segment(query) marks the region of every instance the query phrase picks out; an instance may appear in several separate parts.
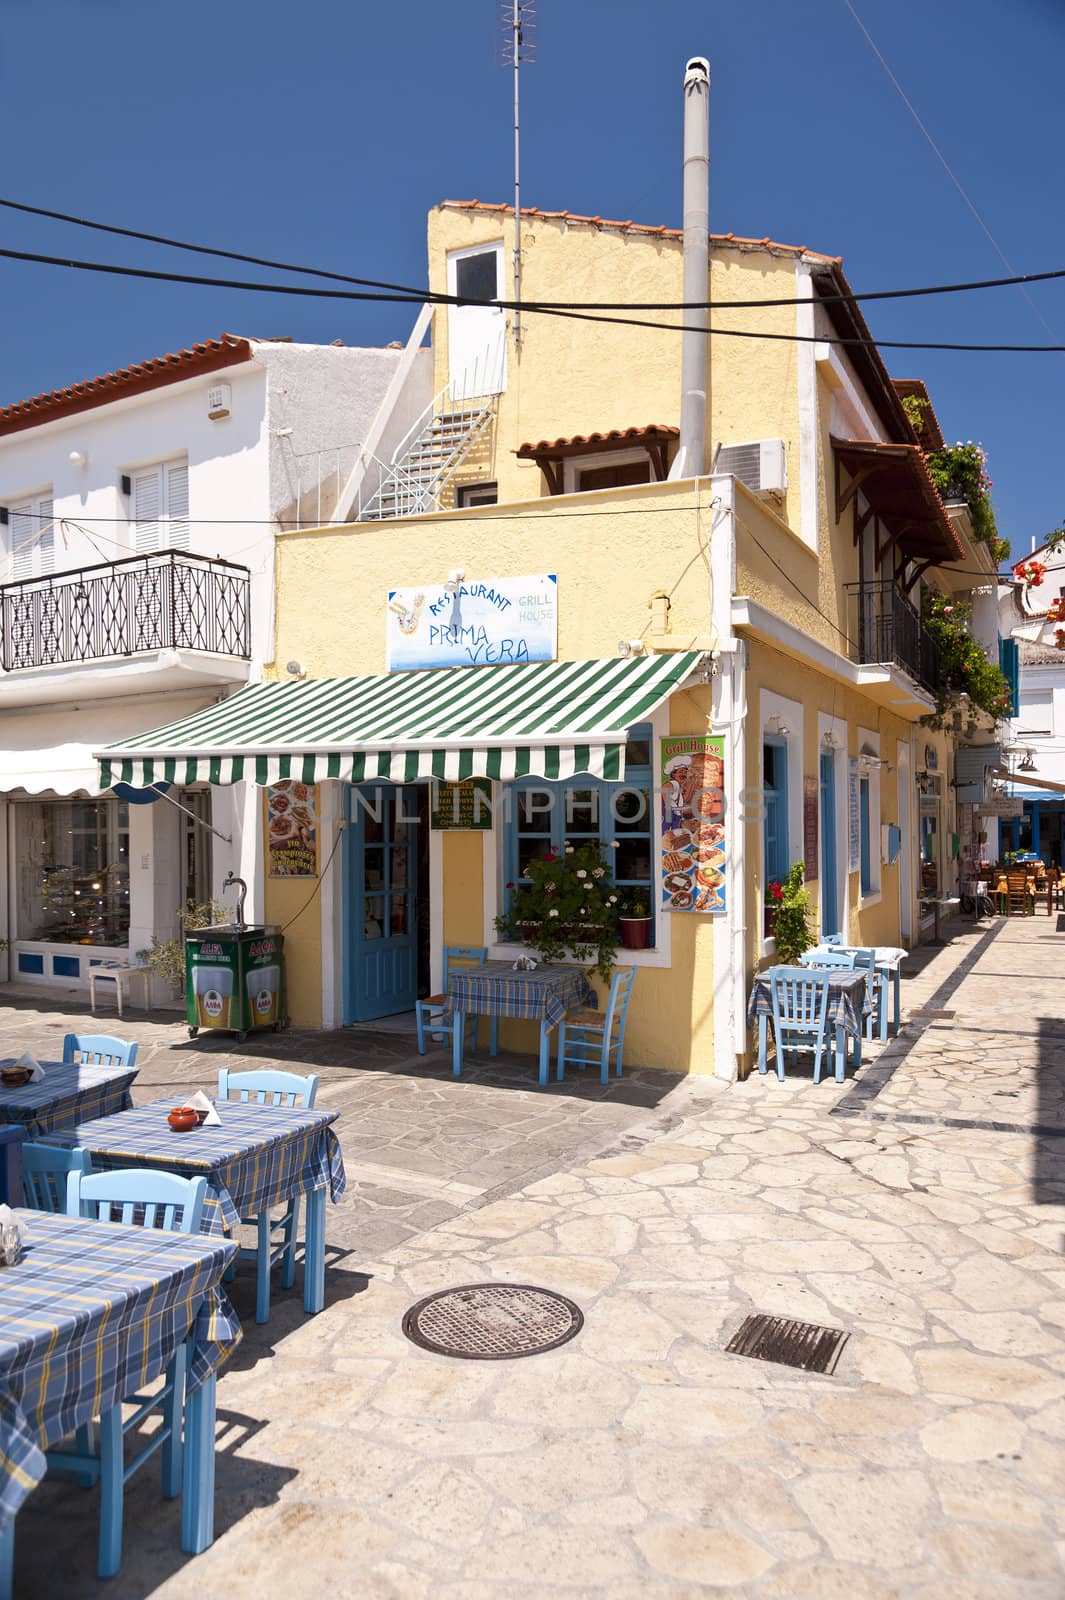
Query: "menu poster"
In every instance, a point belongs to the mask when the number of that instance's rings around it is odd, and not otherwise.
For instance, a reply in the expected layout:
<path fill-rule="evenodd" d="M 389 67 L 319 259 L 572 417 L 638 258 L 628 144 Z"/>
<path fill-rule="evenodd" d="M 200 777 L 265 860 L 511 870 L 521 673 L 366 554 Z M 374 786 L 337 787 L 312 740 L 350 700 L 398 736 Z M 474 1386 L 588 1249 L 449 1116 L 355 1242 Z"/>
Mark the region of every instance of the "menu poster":
<path fill-rule="evenodd" d="M 454 782 L 433 779 L 431 790 L 430 828 L 434 831 L 457 830 L 477 830 L 490 831 L 493 824 L 492 799 L 492 781 L 485 777 L 475 777 Z"/>
<path fill-rule="evenodd" d="M 726 829 L 724 819 L 724 739 L 720 736 L 695 735 L 664 737 L 660 742 L 659 772 L 662 815 L 662 844 L 660 868 L 660 905 L 667 911 L 724 914 L 726 907 Z"/>
<path fill-rule="evenodd" d="M 804 876 L 807 883 L 817 879 L 819 874 L 818 823 L 818 813 L 819 791 L 818 778 L 814 775 L 805 775 L 803 782 L 803 832 L 804 854 Z"/>
<path fill-rule="evenodd" d="M 848 762 L 848 819 L 849 855 L 848 868 L 849 872 L 859 871 L 861 864 L 861 831 L 860 808 L 859 763 L 858 758 L 850 758 Z"/>
<path fill-rule="evenodd" d="M 267 825 L 269 877 L 317 877 L 318 873 L 318 790 L 316 785 L 311 785 L 285 778 L 267 788 Z"/>

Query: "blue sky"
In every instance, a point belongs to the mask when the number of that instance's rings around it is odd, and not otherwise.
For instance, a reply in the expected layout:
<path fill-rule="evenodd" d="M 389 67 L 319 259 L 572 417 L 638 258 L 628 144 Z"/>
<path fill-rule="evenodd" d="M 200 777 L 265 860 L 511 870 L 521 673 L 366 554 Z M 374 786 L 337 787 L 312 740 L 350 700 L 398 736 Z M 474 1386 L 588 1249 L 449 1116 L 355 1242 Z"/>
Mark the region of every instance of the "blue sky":
<path fill-rule="evenodd" d="M 7 0 L 0 29 L 0 81 L 7 131 L 1 195 L 129 226 L 371 277 L 424 282 L 425 212 L 441 198 L 509 199 L 511 191 L 510 75 L 495 63 L 495 0 L 409 0 L 383 8 L 346 0 L 186 0 L 178 9 L 128 0 Z M 680 80 L 687 55 L 708 54 L 712 63 L 711 217 L 714 230 L 771 237 L 840 255 L 856 290 L 1001 275 L 1003 266 L 885 75 L 842 0 L 768 0 L 738 8 L 693 0 L 540 0 L 537 63 L 523 74 L 523 201 L 531 205 L 677 225 L 680 220 Z M 1054 0 L 926 0 L 920 8 L 887 0 L 854 0 L 858 12 L 1017 271 L 1065 267 L 1060 86 L 1065 59 L 1065 9 Z M 371 344 L 407 336 L 408 308 L 317 303 L 110 279 L 0 261 L 0 403 L 11 401 L 225 331 Z M 892 374 L 926 378 L 947 438 L 979 438 L 989 451 L 998 520 L 1018 555 L 1065 519 L 1065 456 L 1061 444 L 1065 355 L 991 355 L 886 351 Z M 1019 289 L 866 308 L 877 337 L 1065 344 L 1065 282 L 1029 291 L 1053 338 Z M 0 241 L 8 247 L 227 275 L 232 267 L 0 211 Z"/>

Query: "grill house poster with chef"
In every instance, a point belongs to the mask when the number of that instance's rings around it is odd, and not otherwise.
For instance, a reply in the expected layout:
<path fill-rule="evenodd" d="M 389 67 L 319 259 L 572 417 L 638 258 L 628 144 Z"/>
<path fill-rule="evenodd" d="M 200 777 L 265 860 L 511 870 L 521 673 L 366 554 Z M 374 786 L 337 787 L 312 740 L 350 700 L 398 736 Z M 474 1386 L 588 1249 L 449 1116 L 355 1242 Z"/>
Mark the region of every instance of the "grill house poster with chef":
<path fill-rule="evenodd" d="M 693 735 L 661 739 L 659 772 L 662 814 L 662 845 L 660 871 L 660 905 L 669 912 L 724 913 L 726 904 L 725 873 L 726 852 L 723 781 L 723 736 Z"/>

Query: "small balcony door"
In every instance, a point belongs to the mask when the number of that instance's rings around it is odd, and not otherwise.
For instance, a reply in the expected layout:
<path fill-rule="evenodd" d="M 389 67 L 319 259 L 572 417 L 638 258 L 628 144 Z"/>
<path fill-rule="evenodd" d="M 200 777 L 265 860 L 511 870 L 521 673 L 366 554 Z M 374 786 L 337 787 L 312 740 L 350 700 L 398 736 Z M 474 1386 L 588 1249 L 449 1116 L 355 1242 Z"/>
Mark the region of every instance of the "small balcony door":
<path fill-rule="evenodd" d="M 449 380 L 452 400 L 462 400 L 501 393 L 506 387 L 506 313 L 500 305 L 491 303 L 499 300 L 504 294 L 504 245 L 500 242 L 453 252 L 448 257 L 448 294 L 490 303 L 448 307 Z"/>

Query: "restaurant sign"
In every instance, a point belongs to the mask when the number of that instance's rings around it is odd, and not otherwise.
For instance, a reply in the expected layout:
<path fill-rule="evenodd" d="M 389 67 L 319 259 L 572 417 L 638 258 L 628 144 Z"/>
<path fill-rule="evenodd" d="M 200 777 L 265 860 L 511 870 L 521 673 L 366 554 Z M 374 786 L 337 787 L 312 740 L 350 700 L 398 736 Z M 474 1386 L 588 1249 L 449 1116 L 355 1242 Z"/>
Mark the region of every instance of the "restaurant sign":
<path fill-rule="evenodd" d="M 998 797 L 991 800 L 981 802 L 974 808 L 979 815 L 1001 819 L 1015 819 L 1022 818 L 1024 814 L 1024 802 L 1022 797 Z"/>
<path fill-rule="evenodd" d="M 724 739 L 719 736 L 694 735 L 666 737 L 660 741 L 659 777 L 661 786 L 662 842 L 660 869 L 660 906 L 671 912 L 725 913 L 726 905 L 726 829 L 724 821 L 723 758 Z"/>
<path fill-rule="evenodd" d="M 860 870 L 861 862 L 860 780 L 859 771 L 859 762 L 855 757 L 848 760 L 848 838 L 849 842 L 848 861 L 848 871 L 852 873 Z"/>
<path fill-rule="evenodd" d="M 317 786 L 290 780 L 281 780 L 267 788 L 267 822 L 269 877 L 317 877 Z"/>
<path fill-rule="evenodd" d="M 432 831 L 458 830 L 463 831 L 489 831 L 492 826 L 492 781 L 484 777 L 474 777 L 460 782 L 433 781 L 431 787 L 430 827 Z"/>
<path fill-rule="evenodd" d="M 819 872 L 819 841 L 818 818 L 819 784 L 817 776 L 806 774 L 803 781 L 803 822 L 804 876 L 806 883 L 817 880 Z"/>
<path fill-rule="evenodd" d="M 557 577 L 552 574 L 481 580 L 463 578 L 454 584 L 411 586 L 389 591 L 386 614 L 386 659 L 389 672 L 451 666 L 514 664 L 555 660 L 557 652 Z"/>

